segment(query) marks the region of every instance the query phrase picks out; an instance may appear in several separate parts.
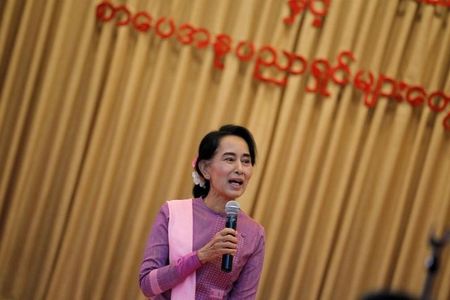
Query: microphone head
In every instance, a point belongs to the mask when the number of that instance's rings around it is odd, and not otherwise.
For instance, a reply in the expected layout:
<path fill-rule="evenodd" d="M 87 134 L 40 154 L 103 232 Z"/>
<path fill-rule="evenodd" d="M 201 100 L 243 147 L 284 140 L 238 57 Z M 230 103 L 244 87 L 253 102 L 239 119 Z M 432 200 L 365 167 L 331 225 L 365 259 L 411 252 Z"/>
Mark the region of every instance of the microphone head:
<path fill-rule="evenodd" d="M 239 213 L 240 207 L 239 203 L 237 201 L 233 200 L 229 201 L 228 201 L 225 206 L 225 211 L 227 216 L 237 215 Z"/>

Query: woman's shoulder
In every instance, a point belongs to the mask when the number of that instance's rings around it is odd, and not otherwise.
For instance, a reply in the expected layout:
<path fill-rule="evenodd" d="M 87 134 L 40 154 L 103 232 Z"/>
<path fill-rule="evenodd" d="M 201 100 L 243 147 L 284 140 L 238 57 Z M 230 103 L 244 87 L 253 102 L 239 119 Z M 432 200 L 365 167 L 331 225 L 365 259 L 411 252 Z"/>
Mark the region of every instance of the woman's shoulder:
<path fill-rule="evenodd" d="M 168 210 L 170 207 L 175 206 L 181 207 L 192 204 L 193 199 L 192 198 L 189 198 L 185 199 L 171 199 L 166 201 L 161 205 L 161 209 Z"/>
<path fill-rule="evenodd" d="M 238 223 L 244 229 L 253 232 L 251 233 L 256 233 L 259 235 L 264 235 L 264 229 L 263 225 L 250 216 L 245 212 L 241 211 L 239 215 Z"/>
<path fill-rule="evenodd" d="M 192 198 L 187 198 L 185 199 L 172 199 L 168 200 L 164 203 L 162 204 L 164 205 L 168 205 L 169 203 L 172 204 L 178 204 L 183 205 L 190 202 L 191 204 L 193 200 Z"/>

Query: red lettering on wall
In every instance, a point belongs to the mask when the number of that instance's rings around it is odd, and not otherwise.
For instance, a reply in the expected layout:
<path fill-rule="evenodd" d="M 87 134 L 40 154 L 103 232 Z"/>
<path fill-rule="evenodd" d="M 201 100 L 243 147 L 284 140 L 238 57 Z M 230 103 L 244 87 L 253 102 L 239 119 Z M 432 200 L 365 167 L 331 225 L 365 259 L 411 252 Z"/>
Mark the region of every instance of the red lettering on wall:
<path fill-rule="evenodd" d="M 311 73 L 315 81 L 312 87 L 306 86 L 306 91 L 315 93 L 319 94 L 323 96 L 330 96 L 328 89 L 329 82 L 331 78 L 331 68 L 330 64 L 328 60 L 322 59 L 317 59 L 312 62 L 311 68 Z"/>
<path fill-rule="evenodd" d="M 450 0 L 418 0 L 419 3 L 422 3 L 434 5 L 446 7 L 450 7 Z"/>
<path fill-rule="evenodd" d="M 240 41 L 237 46 L 236 49 L 236 56 L 242 61 L 248 61 L 252 59 L 254 55 L 255 51 L 254 44 L 250 42 L 246 41 Z"/>
<path fill-rule="evenodd" d="M 153 26 L 153 17 L 147 11 L 132 12 L 124 5 L 115 6 L 109 1 L 104 1 L 96 6 L 96 17 L 99 22 L 105 23 L 109 22 L 119 27 L 128 25 L 140 32 L 149 32 L 153 30 L 155 35 L 163 39 L 173 38 L 183 45 L 191 45 L 201 49 L 210 46 L 214 52 L 214 68 L 225 69 L 225 57 L 229 54 L 234 54 L 241 63 L 254 61 L 253 77 L 257 80 L 280 86 L 286 86 L 290 75 L 294 76 L 305 74 L 309 76 L 306 88 L 307 92 L 315 93 L 321 96 L 330 96 L 329 84 L 335 84 L 343 87 L 349 84 L 362 92 L 365 105 L 370 108 L 374 107 L 382 96 L 400 102 L 404 101 L 413 107 L 426 105 L 435 113 L 440 113 L 450 106 L 450 96 L 442 91 L 427 92 L 425 88 L 419 85 L 410 85 L 406 82 L 389 77 L 384 74 L 375 75 L 372 71 L 358 70 L 353 75 L 350 65 L 356 61 L 354 54 L 347 50 L 339 52 L 335 62 L 322 58 L 313 59 L 311 65 L 304 56 L 284 50 L 281 51 L 270 45 L 266 45 L 258 49 L 251 41 L 240 41 L 235 45 L 229 35 L 221 33 L 212 36 L 208 29 L 198 28 L 187 22 L 177 26 L 171 18 L 160 17 Z M 298 6 L 292 6 L 294 12 L 298 15 L 307 5 L 310 10 L 319 13 L 313 0 L 290 1 Z M 450 131 L 450 112 L 443 121 L 444 128 Z M 323 1 L 323 3 L 329 5 L 330 1 Z"/>
<path fill-rule="evenodd" d="M 449 112 L 445 118 L 444 117 L 443 124 L 444 128 L 448 131 L 450 131 L 450 114 Z"/>
<path fill-rule="evenodd" d="M 314 15 L 313 26 L 317 27 L 321 27 L 323 22 L 323 18 L 327 15 L 329 8 L 331 0 L 289 0 L 288 4 L 290 11 L 290 15 L 282 20 L 287 24 L 291 25 L 295 22 L 296 18 L 300 17 L 300 14 L 308 10 Z"/>
<path fill-rule="evenodd" d="M 131 12 L 123 5 L 121 5 L 117 7 L 115 13 L 117 15 L 119 15 L 119 17 L 116 23 L 117 26 L 125 26 L 129 24 L 131 20 Z"/>
<path fill-rule="evenodd" d="M 338 62 L 336 66 L 331 68 L 331 75 L 333 82 L 334 82 L 339 85 L 343 86 L 347 84 L 351 81 L 351 72 L 348 61 L 349 60 L 353 62 L 355 59 L 353 53 L 349 51 L 344 51 L 339 54 L 337 58 Z M 342 73 L 342 79 L 340 79 L 336 76 L 340 73 Z M 343 59 L 346 58 L 346 60 Z"/>
<path fill-rule="evenodd" d="M 213 43 L 215 55 L 214 64 L 216 68 L 223 69 L 224 67 L 224 58 L 231 50 L 231 48 L 232 40 L 230 36 L 225 34 L 220 34 L 216 36 L 216 40 L 214 44 Z"/>
<path fill-rule="evenodd" d="M 177 31 L 176 37 L 179 42 L 185 45 L 190 45 L 193 43 L 196 30 L 195 29 L 192 25 L 185 23 L 181 25 L 180 25 Z"/>
<path fill-rule="evenodd" d="M 284 86 L 287 82 L 287 75 L 282 73 L 276 72 L 280 70 L 280 68 L 277 64 L 277 52 L 273 47 L 269 46 L 264 46 L 259 50 L 257 58 L 255 64 L 254 73 L 254 77 L 262 81 L 267 82 L 273 83 L 277 85 Z"/>
<path fill-rule="evenodd" d="M 443 112 L 450 100 L 450 96 L 448 97 L 442 92 L 440 90 L 429 95 L 428 100 L 428 105 L 430 109 L 436 112 Z"/>
<path fill-rule="evenodd" d="M 162 17 L 157 21 L 155 26 L 156 28 L 156 33 L 160 38 L 164 39 L 169 38 L 174 34 L 175 30 L 175 25 L 173 20 L 171 19 L 169 19 L 167 23 L 168 23 L 168 31 L 164 32 L 162 28 L 163 26 L 164 28 L 164 23 L 166 22 L 166 18 Z"/>
<path fill-rule="evenodd" d="M 197 44 L 196 42 L 195 46 L 200 49 L 205 48 L 209 45 L 211 37 L 209 31 L 203 28 L 199 28 L 197 29 L 196 30 L 195 35 L 198 39 Z M 197 37 L 202 37 L 203 35 L 203 39 Z"/>
<path fill-rule="evenodd" d="M 369 97 L 370 97 L 371 89 L 374 83 L 374 76 L 372 72 L 368 72 L 368 81 L 364 79 L 364 72 L 365 71 L 361 70 L 356 73 L 356 75 L 354 81 L 354 86 L 358 89 L 362 91 L 364 96 L 364 101 L 365 105 L 369 107 L 373 107 L 374 103 L 371 101 Z"/>
<path fill-rule="evenodd" d="M 419 86 L 414 86 L 409 89 L 406 95 L 406 98 L 407 102 L 413 106 L 419 106 L 423 104 L 426 99 L 426 93 L 424 88 Z"/>
<path fill-rule="evenodd" d="M 294 75 L 300 75 L 304 73 L 307 69 L 308 65 L 307 61 L 303 56 L 285 51 L 282 52 L 288 57 L 289 63 L 289 67 L 287 71 L 291 74 Z M 296 66 L 300 66 L 300 68 L 295 68 Z"/>
<path fill-rule="evenodd" d="M 152 19 L 150 15 L 145 12 L 139 12 L 133 17 L 132 21 L 133 27 L 140 31 L 145 32 L 149 31 L 151 27 L 151 23 Z M 139 19 L 143 19 L 143 21 L 139 21 Z"/>
<path fill-rule="evenodd" d="M 116 11 L 116 10 L 112 4 L 108 2 L 103 2 L 96 6 L 96 15 L 98 20 L 105 22 L 112 20 L 114 18 Z"/>

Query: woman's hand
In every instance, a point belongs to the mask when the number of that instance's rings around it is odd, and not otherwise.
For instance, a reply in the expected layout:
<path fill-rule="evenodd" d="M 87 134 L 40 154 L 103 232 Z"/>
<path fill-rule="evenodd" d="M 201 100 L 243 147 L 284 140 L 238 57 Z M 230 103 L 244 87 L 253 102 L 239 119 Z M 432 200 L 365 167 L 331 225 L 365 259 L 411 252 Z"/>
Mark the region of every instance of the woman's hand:
<path fill-rule="evenodd" d="M 215 235 L 207 244 L 197 251 L 197 255 L 201 263 L 204 264 L 206 263 L 222 257 L 222 255 L 227 254 L 235 255 L 237 250 L 237 244 L 238 240 L 236 236 L 236 231 L 231 228 L 224 228 L 224 229 L 215 234 Z"/>

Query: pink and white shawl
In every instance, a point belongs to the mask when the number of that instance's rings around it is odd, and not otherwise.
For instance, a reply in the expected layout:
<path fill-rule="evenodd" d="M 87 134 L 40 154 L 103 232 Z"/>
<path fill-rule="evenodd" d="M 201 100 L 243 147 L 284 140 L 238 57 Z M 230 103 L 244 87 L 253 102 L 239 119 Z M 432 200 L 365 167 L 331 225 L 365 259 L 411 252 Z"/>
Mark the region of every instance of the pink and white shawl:
<path fill-rule="evenodd" d="M 193 216 L 192 199 L 186 199 L 182 200 L 174 200 L 168 201 L 169 213 L 168 237 L 169 241 L 169 257 L 170 263 L 175 263 L 180 258 L 192 252 L 193 250 Z M 178 300 L 195 299 L 196 281 L 196 272 L 194 272 L 178 285 L 171 290 L 171 300 Z"/>

